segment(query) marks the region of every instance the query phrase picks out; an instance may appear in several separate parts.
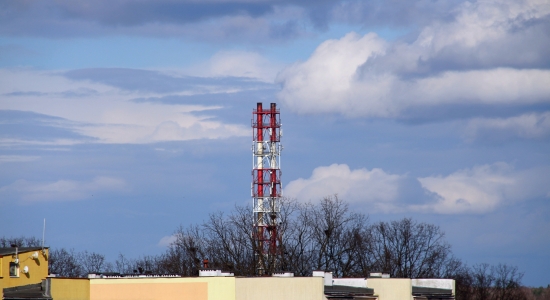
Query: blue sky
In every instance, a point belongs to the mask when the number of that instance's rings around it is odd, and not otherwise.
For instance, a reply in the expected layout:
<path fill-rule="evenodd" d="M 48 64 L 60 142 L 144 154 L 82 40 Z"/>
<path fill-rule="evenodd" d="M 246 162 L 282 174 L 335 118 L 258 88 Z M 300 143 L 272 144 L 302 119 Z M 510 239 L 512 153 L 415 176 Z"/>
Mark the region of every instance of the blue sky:
<path fill-rule="evenodd" d="M 103 253 L 112 261 L 120 252 L 132 257 L 162 253 L 165 241 L 179 225 L 199 223 L 215 210 L 231 210 L 234 205 L 250 204 L 251 138 L 250 118 L 256 102 L 279 103 L 283 126 L 282 178 L 285 195 L 309 202 L 336 193 L 356 210 L 369 214 L 371 222 L 409 217 L 441 226 L 456 255 L 468 263 L 508 263 L 525 272 L 524 284 L 539 286 L 550 283 L 550 126 L 550 2 L 542 0 L 521 1 L 294 1 L 244 0 L 178 1 L 172 0 L 102 1 L 4 1 L 0 6 L 0 232 L 1 236 L 41 235 L 43 218 L 47 219 L 46 241 L 48 245 Z"/>

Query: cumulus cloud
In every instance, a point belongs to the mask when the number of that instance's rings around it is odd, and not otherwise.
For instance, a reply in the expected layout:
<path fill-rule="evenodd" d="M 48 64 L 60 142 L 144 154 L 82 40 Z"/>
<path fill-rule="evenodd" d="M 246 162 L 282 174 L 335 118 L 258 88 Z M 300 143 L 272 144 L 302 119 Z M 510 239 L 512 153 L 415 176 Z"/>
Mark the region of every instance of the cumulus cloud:
<path fill-rule="evenodd" d="M 124 191 L 128 187 L 123 179 L 101 176 L 88 181 L 63 180 L 59 180 L 55 182 L 44 183 L 30 182 L 26 180 L 19 180 L 7 186 L 0 187 L 0 194 L 4 200 L 17 199 L 24 203 L 35 202 L 64 201 L 72 201 L 92 198 L 94 193 L 100 193 L 106 191 Z"/>
<path fill-rule="evenodd" d="M 293 180 L 284 189 L 285 196 L 296 198 L 302 201 L 315 201 L 336 193 L 348 202 L 365 207 L 372 211 L 391 213 L 406 212 L 416 212 L 446 214 L 481 213 L 486 213 L 515 202 L 528 200 L 538 197 L 548 197 L 550 190 L 550 180 L 545 176 L 550 170 L 546 168 L 537 168 L 518 171 L 508 164 L 501 162 L 496 164 L 476 166 L 470 169 L 460 170 L 446 176 L 436 176 L 413 178 L 408 175 L 390 174 L 380 169 L 361 169 L 351 170 L 346 164 L 335 164 L 328 166 L 319 167 L 313 170 L 311 177 Z"/>
<path fill-rule="evenodd" d="M 400 41 L 389 43 L 371 33 L 361 37 L 353 32 L 338 40 L 331 40 L 321 44 L 308 60 L 289 67 L 279 74 L 277 81 L 283 87 L 278 97 L 289 107 L 299 113 L 337 113 L 353 117 L 414 118 L 416 113 L 425 109 L 470 105 L 514 105 L 518 106 L 550 103 L 550 72 L 547 68 L 550 64 L 550 37 L 546 33 L 550 27 L 550 4 L 546 1 L 502 1 L 465 3 L 458 7 L 451 22 L 438 21 L 423 28 L 413 42 Z M 440 117 L 435 110 L 434 118 Z"/>
<path fill-rule="evenodd" d="M 550 112 L 544 112 L 542 113 L 528 113 L 513 117 L 505 118 L 477 118 L 470 120 L 464 134 L 466 139 L 470 141 L 501 141 L 514 138 L 527 139 L 546 139 L 550 137 Z"/>
<path fill-rule="evenodd" d="M 332 165 L 315 168 L 312 173 L 311 177 L 305 179 L 301 178 L 291 181 L 284 189 L 285 196 L 296 198 L 301 201 L 314 201 L 330 195 L 337 194 L 343 199 L 351 203 L 360 203 L 368 206 L 376 210 L 382 211 L 399 210 L 398 202 L 403 200 L 405 191 L 410 192 L 414 189 L 408 189 L 409 179 L 406 175 L 387 174 L 384 170 L 375 168 L 371 170 L 365 169 L 361 169 L 351 170 L 347 164 L 332 164 Z M 413 194 L 418 197 L 418 192 Z"/>
<path fill-rule="evenodd" d="M 234 80 L 223 78 L 219 80 L 182 77 L 174 75 L 166 75 L 151 71 L 136 70 L 134 81 L 121 75 L 133 75 L 132 70 L 122 69 L 111 69 L 65 72 L 46 72 L 23 69 L 0 70 L 0 80 L 7 84 L 0 85 L 0 114 L 7 116 L 5 123 L 10 126 L 9 136 L 0 136 L 1 145 L 53 144 L 58 143 L 66 145 L 81 143 L 152 143 L 164 141 L 180 141 L 198 139 L 214 139 L 248 135 L 249 131 L 246 126 L 238 124 L 229 124 L 216 119 L 215 112 L 223 108 L 218 105 L 209 105 L 177 103 L 166 105 L 161 102 L 146 102 L 133 101 L 138 98 L 158 98 L 174 95 L 183 95 L 206 94 L 210 91 L 221 93 L 234 90 L 234 85 L 238 85 L 239 79 Z M 28 136 L 29 129 L 18 124 L 32 125 L 42 129 L 40 136 Z M 67 91 L 90 91 L 95 92 L 69 93 Z M 182 81 L 186 83 L 178 88 L 178 83 Z"/>
<path fill-rule="evenodd" d="M 548 17 L 550 13 L 550 6 L 546 1 L 532 0 L 511 1 L 507 0 L 489 1 L 463 2 L 455 11 L 452 21 L 437 21 L 424 27 L 412 43 L 398 42 L 391 45 L 387 56 L 379 57 L 367 63 L 363 68 L 370 69 L 374 68 L 379 72 L 390 72 L 402 75 L 421 75 L 433 72 L 452 70 L 482 69 L 503 67 L 522 68 L 528 67 L 532 68 L 547 67 L 550 61 L 548 57 L 550 40 L 546 32 L 550 24 Z"/>
<path fill-rule="evenodd" d="M 351 33 L 338 40 L 330 40 L 321 44 L 312 55 L 308 61 L 294 64 L 282 71 L 277 80 L 284 85 L 278 97 L 291 108 L 299 112 L 323 112 L 336 111 L 351 114 L 357 111 L 351 102 L 347 100 L 354 84 L 357 68 L 366 62 L 369 57 L 382 54 L 385 48 L 384 41 L 372 32 L 362 37 L 355 33 Z M 369 88 L 370 94 L 377 94 L 380 89 L 374 86 Z"/>
<path fill-rule="evenodd" d="M 546 197 L 550 190 L 550 180 L 547 175 L 549 171 L 547 167 L 518 171 L 508 164 L 501 162 L 490 165 L 483 165 L 458 171 L 446 176 L 431 176 L 418 179 L 425 189 L 436 194 L 440 198 L 436 203 L 410 206 L 412 209 L 446 214 L 461 213 L 484 213 L 492 211 L 501 206 L 538 197 Z"/>

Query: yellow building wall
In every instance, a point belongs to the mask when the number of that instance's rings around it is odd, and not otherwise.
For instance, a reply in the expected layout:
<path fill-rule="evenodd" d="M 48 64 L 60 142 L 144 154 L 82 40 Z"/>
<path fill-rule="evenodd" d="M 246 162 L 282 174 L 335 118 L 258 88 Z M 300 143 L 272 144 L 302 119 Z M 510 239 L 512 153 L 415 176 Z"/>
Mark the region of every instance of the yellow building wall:
<path fill-rule="evenodd" d="M 195 278 L 130 278 L 108 279 L 90 279 L 90 300 L 119 300 L 123 299 L 140 300 L 157 300 L 185 299 L 202 300 L 235 300 L 235 277 L 197 277 Z"/>
<path fill-rule="evenodd" d="M 412 286 L 411 279 L 393 278 L 367 278 L 367 288 L 374 288 L 374 294 L 377 295 L 379 300 L 412 300 Z"/>
<path fill-rule="evenodd" d="M 182 278 L 141 278 L 77 279 L 61 278 L 51 278 L 51 296 L 56 300 L 163 300 L 189 299 L 196 300 L 278 300 L 282 299 L 289 300 L 324 300 L 324 294 L 323 277 L 299 277 L 289 278 L 267 277 L 248 278 L 230 277 L 204 277 Z"/>
<path fill-rule="evenodd" d="M 2 256 L 0 256 L 0 297 L 3 297 L 0 299 L 4 299 L 4 279 L 3 275 L 5 271 L 4 270 L 4 257 Z"/>
<path fill-rule="evenodd" d="M 2 256 L 0 256 L 0 296 L 1 298 L 0 299 L 4 299 L 4 277 L 2 277 L 2 274 L 4 274 L 4 257 Z"/>
<path fill-rule="evenodd" d="M 11 255 L 6 255 L 0 258 L 0 291 L 5 288 L 39 283 L 48 276 L 48 263 L 47 259 L 49 256 L 49 250 L 45 249 L 47 254 L 44 256 L 41 251 L 42 250 L 18 253 L 19 263 L 19 277 L 10 277 L 9 270 L 10 261 L 11 262 L 15 261 L 15 254 Z M 31 258 L 31 256 L 34 252 L 38 252 L 38 259 Z M 29 270 L 28 274 L 23 273 L 23 270 L 26 265 Z"/>
<path fill-rule="evenodd" d="M 324 296 L 324 282 L 322 277 L 255 277 L 253 278 L 236 278 L 236 300 L 279 300 L 283 299 L 288 300 L 319 300 L 326 299 Z"/>
<path fill-rule="evenodd" d="M 50 292 L 53 299 L 58 300 L 90 300 L 90 280 L 86 278 L 54 278 L 47 278 L 50 282 Z"/>

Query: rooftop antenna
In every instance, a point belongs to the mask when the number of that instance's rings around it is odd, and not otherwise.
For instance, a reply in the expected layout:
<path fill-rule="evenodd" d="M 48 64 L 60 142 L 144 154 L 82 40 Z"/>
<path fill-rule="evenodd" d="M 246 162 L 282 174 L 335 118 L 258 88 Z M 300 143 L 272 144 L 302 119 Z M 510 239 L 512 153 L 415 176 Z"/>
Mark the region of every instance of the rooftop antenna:
<path fill-rule="evenodd" d="M 46 219 L 44 217 L 43 230 L 42 245 L 42 254 L 45 255 L 46 255 L 46 252 L 44 248 L 45 232 L 46 223 Z"/>

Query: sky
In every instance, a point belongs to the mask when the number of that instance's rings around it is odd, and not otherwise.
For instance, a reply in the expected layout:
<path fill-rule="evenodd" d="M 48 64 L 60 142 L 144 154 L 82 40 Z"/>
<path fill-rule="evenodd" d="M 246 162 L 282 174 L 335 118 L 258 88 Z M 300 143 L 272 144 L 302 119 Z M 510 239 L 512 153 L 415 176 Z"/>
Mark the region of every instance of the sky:
<path fill-rule="evenodd" d="M 550 3 L 546 0 L 331 0 L 95 0 L 24 1 L 6 0 L 0 3 L 0 236 L 41 236 L 46 218 L 46 245 L 105 254 L 108 261 L 114 261 L 119 253 L 134 258 L 162 253 L 177 227 L 200 223 L 215 211 L 231 211 L 235 205 L 251 205 L 252 134 L 251 119 L 256 103 L 278 103 L 283 128 L 281 164 L 284 195 L 308 203 L 336 193 L 356 211 L 368 214 L 371 222 L 397 220 L 406 217 L 440 226 L 455 255 L 467 263 L 511 264 L 524 273 L 523 283 L 532 286 L 550 285 L 550 16 Z"/>

